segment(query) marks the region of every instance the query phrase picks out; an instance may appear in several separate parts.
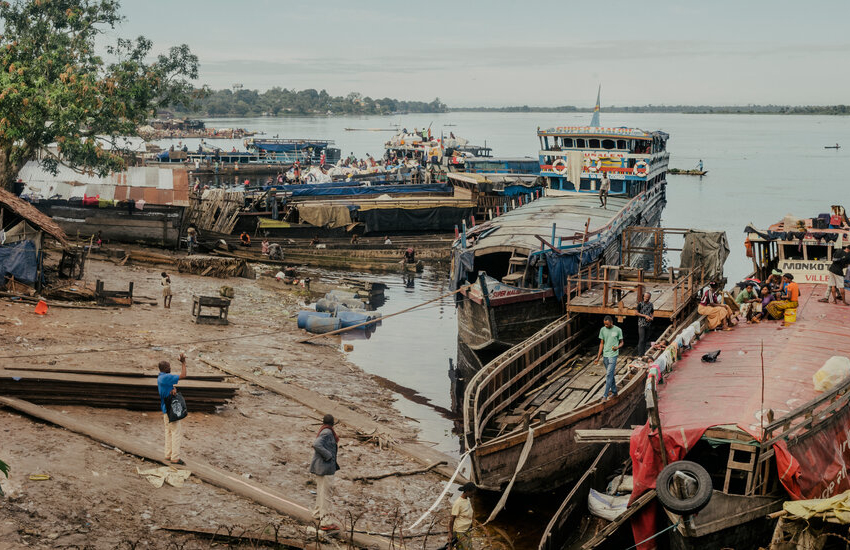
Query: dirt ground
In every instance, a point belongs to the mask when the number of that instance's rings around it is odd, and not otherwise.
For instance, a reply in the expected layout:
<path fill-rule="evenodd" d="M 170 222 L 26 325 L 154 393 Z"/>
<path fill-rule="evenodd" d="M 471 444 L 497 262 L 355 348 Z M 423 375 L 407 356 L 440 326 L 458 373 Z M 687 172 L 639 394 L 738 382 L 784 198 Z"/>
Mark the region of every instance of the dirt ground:
<path fill-rule="evenodd" d="M 125 288 L 130 280 L 135 283 L 134 295 L 158 299 L 160 305 L 102 309 L 71 309 L 52 307 L 46 316 L 35 316 L 33 304 L 0 300 L 0 356 L 40 354 L 37 358 L 0 358 L 0 366 L 37 365 L 132 368 L 154 373 L 159 360 L 176 361 L 179 352 L 187 353 L 189 373 L 216 372 L 199 360 L 205 357 L 249 372 L 293 382 L 329 397 L 415 438 L 415 429 L 392 407 L 393 397 L 362 370 L 347 362 L 334 339 L 318 345 L 296 343 L 303 335 L 293 318 L 305 299 L 291 288 L 262 275 L 256 279 L 219 279 L 172 273 L 173 304 L 170 310 L 161 306 L 160 268 L 92 260 L 87 266 L 86 281 L 105 280 L 107 288 Z M 0 458 L 11 466 L 10 478 L 2 483 L 8 497 L 0 500 L 0 548 L 209 548 L 210 540 L 168 532 L 165 527 L 261 531 L 269 525 L 279 528 L 280 537 L 305 540 L 307 527 L 232 493 L 191 478 L 183 487 L 153 488 L 135 470 L 158 466 L 49 424 L 0 408 Z M 232 378 L 240 386 L 235 399 L 213 414 L 191 413 L 184 425 L 183 453 L 282 492 L 298 503 L 311 508 L 315 497 L 308 469 L 314 436 L 321 423 L 315 412 L 281 396 Z M 355 476 L 421 468 L 420 464 L 399 454 L 356 439 L 351 427 L 342 426 L 335 503 L 336 516 L 344 522 L 349 512 L 358 518 L 356 529 L 385 534 L 409 525 L 436 500 L 444 480 L 434 473 L 403 477 L 391 477 L 368 484 L 351 481 Z M 55 409 L 160 447 L 163 440 L 160 413 L 64 406 Z M 235 288 L 229 326 L 196 325 L 190 321 L 191 294 L 215 295 L 224 284 Z M 445 532 L 448 504 L 444 503 L 433 531 Z M 125 351 L 50 355 L 54 353 L 116 348 Z M 441 533 L 428 541 L 427 548 L 438 548 L 446 539 Z M 50 474 L 48 481 L 30 481 L 30 474 Z M 422 538 L 409 540 L 408 548 L 423 548 Z"/>

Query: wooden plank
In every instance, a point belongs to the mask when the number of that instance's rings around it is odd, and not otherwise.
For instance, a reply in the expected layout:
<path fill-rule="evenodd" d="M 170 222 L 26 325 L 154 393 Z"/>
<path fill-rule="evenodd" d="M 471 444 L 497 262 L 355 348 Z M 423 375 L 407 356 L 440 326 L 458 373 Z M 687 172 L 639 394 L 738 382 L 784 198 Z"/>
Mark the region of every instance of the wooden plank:
<path fill-rule="evenodd" d="M 400 442 L 408 436 L 397 432 L 391 428 L 322 395 L 292 383 L 285 383 L 279 380 L 256 376 L 233 368 L 227 365 L 203 358 L 200 360 L 210 366 L 259 386 L 297 402 L 320 414 L 331 414 L 340 422 L 356 428 L 383 432 L 397 441 L 391 445 L 392 448 L 425 466 L 444 461 L 446 465 L 436 467 L 433 471 L 450 478 L 458 465 L 455 459 L 423 444 L 412 442 L 408 443 Z M 456 478 L 460 484 L 468 481 L 459 474 Z"/>
<path fill-rule="evenodd" d="M 582 546 L 582 550 L 590 550 L 597 547 L 603 542 L 634 514 L 641 509 L 656 496 L 656 491 L 653 489 L 643 494 L 614 521 L 605 526 L 596 536 Z"/>
<path fill-rule="evenodd" d="M 606 428 L 604 429 L 579 429 L 575 430 L 575 441 L 581 443 L 629 443 L 633 431 L 630 429 L 622 429 Z"/>
<path fill-rule="evenodd" d="M 130 438 L 124 436 L 119 432 L 78 419 L 72 414 L 65 414 L 38 406 L 22 400 L 4 397 L 0 397 L 0 404 L 65 428 L 76 433 L 88 436 L 94 440 L 157 463 L 163 463 L 161 445 L 143 441 L 136 437 Z M 277 511 L 305 524 L 313 524 L 312 513 L 310 509 L 289 499 L 275 490 L 217 468 L 205 462 L 184 456 L 185 467 L 199 478 L 211 484 L 231 491 L 269 508 Z M 380 548 L 390 549 L 390 545 L 387 541 L 372 536 L 355 533 L 353 539 L 355 543 L 368 547 L 374 545 Z"/>
<path fill-rule="evenodd" d="M 109 369 L 73 367 L 63 367 L 20 365 L 15 365 L 13 370 L 20 371 L 31 371 L 75 374 L 96 375 L 124 377 L 132 377 L 155 378 L 158 376 L 158 372 L 148 372 L 126 369 Z M 209 373 L 211 374 L 189 374 L 185 380 L 225 381 L 226 376 L 222 374 Z M 5 369 L 0 369 L 1 374 Z"/>

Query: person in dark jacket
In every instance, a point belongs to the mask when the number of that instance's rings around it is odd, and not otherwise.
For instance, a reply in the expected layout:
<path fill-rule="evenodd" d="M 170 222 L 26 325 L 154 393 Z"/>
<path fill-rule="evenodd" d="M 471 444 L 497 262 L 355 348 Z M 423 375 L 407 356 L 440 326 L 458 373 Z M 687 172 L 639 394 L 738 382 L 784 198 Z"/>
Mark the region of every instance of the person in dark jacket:
<path fill-rule="evenodd" d="M 323 423 L 313 444 L 314 453 L 310 468 L 310 472 L 316 476 L 317 496 L 313 516 L 319 523 L 321 531 L 332 531 L 339 530 L 338 526 L 333 523 L 329 513 L 332 496 L 334 474 L 339 468 L 337 461 L 338 442 L 339 438 L 334 430 L 335 419 L 332 415 L 326 414 L 323 419 Z"/>

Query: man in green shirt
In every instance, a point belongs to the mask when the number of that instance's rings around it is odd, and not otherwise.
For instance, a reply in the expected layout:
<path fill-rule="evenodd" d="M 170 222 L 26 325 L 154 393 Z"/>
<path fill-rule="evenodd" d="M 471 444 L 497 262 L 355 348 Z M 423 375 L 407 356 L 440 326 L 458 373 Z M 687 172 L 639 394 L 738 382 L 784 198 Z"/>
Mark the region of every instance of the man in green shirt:
<path fill-rule="evenodd" d="M 748 323 L 751 323 L 754 314 L 759 312 L 758 306 L 760 305 L 761 299 L 758 294 L 754 289 L 753 283 L 748 282 L 745 286 L 744 290 L 740 291 L 734 300 L 738 306 L 741 313 L 746 319 Z"/>
<path fill-rule="evenodd" d="M 603 400 L 607 400 L 610 395 L 617 396 L 617 391 L 615 380 L 616 364 L 619 352 L 623 345 L 623 337 L 622 330 L 613 324 L 613 319 L 610 315 L 606 315 L 604 319 L 604 325 L 601 329 L 599 335 L 600 341 L 598 353 L 595 362 L 598 363 L 601 357 L 606 370 L 606 385 Z"/>

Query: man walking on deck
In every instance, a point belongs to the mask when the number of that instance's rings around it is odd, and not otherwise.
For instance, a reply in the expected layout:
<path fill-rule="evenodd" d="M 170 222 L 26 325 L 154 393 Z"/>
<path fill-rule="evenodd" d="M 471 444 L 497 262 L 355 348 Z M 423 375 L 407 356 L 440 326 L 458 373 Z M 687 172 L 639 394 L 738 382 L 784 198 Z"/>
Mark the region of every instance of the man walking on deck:
<path fill-rule="evenodd" d="M 840 251 L 833 252 L 833 260 L 828 269 L 829 282 L 828 283 L 827 295 L 818 301 L 828 303 L 830 295 L 834 296 L 834 300 L 836 304 L 840 303 L 846 306 L 844 282 L 846 269 L 850 263 L 850 242 L 846 242 Z"/>
<path fill-rule="evenodd" d="M 599 196 L 600 204 L 602 208 L 607 209 L 607 200 L 610 189 L 610 180 L 607 175 L 607 174 L 603 172 L 601 178 L 599 188 Z"/>
<path fill-rule="evenodd" d="M 598 363 L 601 357 L 606 370 L 606 381 L 605 392 L 603 396 L 603 400 L 607 400 L 610 395 L 617 396 L 617 390 L 615 380 L 616 365 L 619 352 L 623 345 L 623 337 L 622 330 L 613 324 L 613 319 L 609 314 L 604 317 L 604 325 L 601 329 L 599 334 L 600 342 L 597 356 L 594 362 Z"/>
<path fill-rule="evenodd" d="M 339 530 L 339 527 L 332 522 L 329 509 L 331 504 L 334 475 L 339 468 L 337 461 L 338 444 L 339 438 L 334 430 L 335 419 L 332 415 L 326 414 L 323 419 L 323 423 L 313 444 L 314 454 L 309 471 L 316 476 L 316 488 L 317 494 L 315 507 L 313 511 L 313 518 L 319 522 L 320 529 L 324 531 L 332 531 Z"/>
<path fill-rule="evenodd" d="M 649 339 L 651 336 L 651 326 L 654 316 L 654 307 L 650 300 L 652 295 L 648 292 L 643 294 L 643 301 L 637 304 L 638 327 L 638 339 L 637 354 L 639 357 L 644 355 L 648 347 Z"/>

